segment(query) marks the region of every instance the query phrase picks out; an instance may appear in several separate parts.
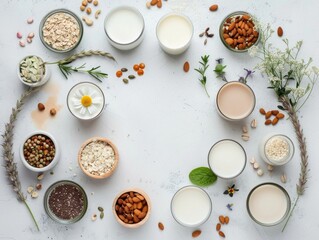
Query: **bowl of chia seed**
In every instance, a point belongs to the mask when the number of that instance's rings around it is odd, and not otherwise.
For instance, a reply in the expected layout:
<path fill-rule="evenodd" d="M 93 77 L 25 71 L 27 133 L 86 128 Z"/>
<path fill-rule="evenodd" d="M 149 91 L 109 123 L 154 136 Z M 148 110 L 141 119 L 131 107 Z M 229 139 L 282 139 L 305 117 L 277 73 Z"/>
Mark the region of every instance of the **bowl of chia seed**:
<path fill-rule="evenodd" d="M 88 202 L 87 196 L 83 188 L 78 184 L 72 181 L 67 180 L 63 180 L 55 183 L 50 186 L 47 190 L 44 197 L 44 207 L 47 214 L 50 218 L 59 223 L 64 224 L 71 224 L 79 221 L 85 214 L 87 210 Z"/>

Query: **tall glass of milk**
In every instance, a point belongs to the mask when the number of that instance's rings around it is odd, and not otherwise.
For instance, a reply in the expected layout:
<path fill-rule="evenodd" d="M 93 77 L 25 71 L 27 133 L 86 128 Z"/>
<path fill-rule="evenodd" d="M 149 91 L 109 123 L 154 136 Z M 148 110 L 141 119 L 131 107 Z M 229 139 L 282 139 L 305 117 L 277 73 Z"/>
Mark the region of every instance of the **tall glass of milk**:
<path fill-rule="evenodd" d="M 247 158 L 246 153 L 243 147 L 237 142 L 233 140 L 229 139 L 224 139 L 217 142 L 213 145 L 209 151 L 208 156 L 208 164 L 212 171 L 219 177 L 225 179 L 231 179 L 236 177 L 241 174 L 244 169 L 246 165 Z"/>
<path fill-rule="evenodd" d="M 175 220 L 180 224 L 187 227 L 196 227 L 202 224 L 207 221 L 210 216 L 212 209 L 212 203 L 210 198 L 206 191 L 196 186 L 185 186 L 177 191 L 173 197 L 171 201 L 171 212 Z"/>

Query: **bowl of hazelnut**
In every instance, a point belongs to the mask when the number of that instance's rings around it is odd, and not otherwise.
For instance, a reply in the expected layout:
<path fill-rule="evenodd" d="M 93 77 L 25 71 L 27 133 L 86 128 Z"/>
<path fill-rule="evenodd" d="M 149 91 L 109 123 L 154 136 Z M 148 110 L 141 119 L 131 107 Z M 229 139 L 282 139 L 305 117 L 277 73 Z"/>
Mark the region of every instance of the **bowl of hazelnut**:
<path fill-rule="evenodd" d="M 42 172 L 47 171 L 53 168 L 57 163 L 59 159 L 59 150 L 57 142 L 53 136 L 47 132 L 43 131 L 37 131 L 28 135 L 25 139 L 21 145 L 20 150 L 20 157 L 24 165 L 30 170 L 37 172 Z"/>
<path fill-rule="evenodd" d="M 130 228 L 137 228 L 143 225 L 149 218 L 151 210 L 151 204 L 150 199 L 146 193 L 140 189 L 134 188 L 130 188 L 119 193 L 115 198 L 113 204 L 112 210 L 115 217 L 118 223 L 125 227 Z"/>

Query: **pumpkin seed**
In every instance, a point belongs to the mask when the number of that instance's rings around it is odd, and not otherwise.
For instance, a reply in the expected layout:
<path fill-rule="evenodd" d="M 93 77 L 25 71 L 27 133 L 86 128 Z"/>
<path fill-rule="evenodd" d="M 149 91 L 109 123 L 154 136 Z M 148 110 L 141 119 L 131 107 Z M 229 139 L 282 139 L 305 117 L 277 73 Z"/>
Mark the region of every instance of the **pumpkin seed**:
<path fill-rule="evenodd" d="M 100 219 L 103 219 L 104 218 L 104 214 L 103 210 L 100 214 Z"/>
<path fill-rule="evenodd" d="M 126 68 L 121 68 L 121 72 L 127 72 L 129 70 Z"/>
<path fill-rule="evenodd" d="M 128 78 L 131 79 L 131 80 L 137 78 L 133 75 L 129 75 Z"/>
<path fill-rule="evenodd" d="M 98 207 L 98 209 L 101 213 L 102 212 L 105 210 L 101 207 Z"/>
<path fill-rule="evenodd" d="M 126 84 L 130 83 L 129 82 L 129 80 L 125 78 L 124 77 L 123 82 Z"/>

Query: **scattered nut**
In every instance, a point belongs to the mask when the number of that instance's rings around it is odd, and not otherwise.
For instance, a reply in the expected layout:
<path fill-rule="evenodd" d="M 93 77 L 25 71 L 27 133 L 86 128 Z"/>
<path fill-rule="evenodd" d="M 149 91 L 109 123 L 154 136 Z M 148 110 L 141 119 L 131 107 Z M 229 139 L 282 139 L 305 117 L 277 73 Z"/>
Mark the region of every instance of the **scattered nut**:
<path fill-rule="evenodd" d="M 187 73 L 189 71 L 190 67 L 190 65 L 188 61 L 186 61 L 183 66 L 184 73 L 185 71 Z"/>
<path fill-rule="evenodd" d="M 97 6 L 99 2 L 96 0 L 94 0 L 93 3 L 94 6 Z"/>
<path fill-rule="evenodd" d="M 37 185 L 36 183 L 36 188 L 37 190 L 41 190 L 42 188 L 42 184 L 38 183 Z"/>
<path fill-rule="evenodd" d="M 219 221 L 221 224 L 225 224 L 225 217 L 221 215 L 219 217 Z"/>
<path fill-rule="evenodd" d="M 272 121 L 272 124 L 273 126 L 277 124 L 279 120 L 276 116 Z"/>
<path fill-rule="evenodd" d="M 32 19 L 31 17 L 27 19 L 27 23 L 30 24 L 32 24 L 34 20 L 33 21 L 33 17 Z"/>
<path fill-rule="evenodd" d="M 89 2 L 87 3 L 92 3 L 93 0 L 86 0 Z"/>
<path fill-rule="evenodd" d="M 199 236 L 200 234 L 201 236 L 201 230 L 196 230 L 192 232 L 192 237 L 195 238 Z"/>
<path fill-rule="evenodd" d="M 287 181 L 287 177 L 285 173 L 284 172 L 280 178 L 282 183 L 286 183 Z"/>
<path fill-rule="evenodd" d="M 17 32 L 16 37 L 17 35 L 17 38 L 21 39 L 23 36 L 21 32 Z"/>
<path fill-rule="evenodd" d="M 32 38 L 29 38 L 28 36 L 27 41 L 28 43 L 32 43 Z"/>
<path fill-rule="evenodd" d="M 55 108 L 52 108 L 50 111 L 50 115 L 53 116 L 55 116 L 57 112 Z"/>
<path fill-rule="evenodd" d="M 280 37 L 284 36 L 283 35 L 283 31 L 282 27 L 278 27 L 277 31 L 277 35 Z"/>
<path fill-rule="evenodd" d="M 272 113 L 272 111 L 268 111 L 267 113 L 266 111 L 265 118 L 265 119 L 269 119 L 271 117 Z"/>
<path fill-rule="evenodd" d="M 164 230 L 164 226 L 162 222 L 160 222 L 158 223 L 158 227 L 162 232 Z"/>
<path fill-rule="evenodd" d="M 286 116 L 282 113 L 278 113 L 276 116 L 276 118 L 281 119 L 282 119 Z"/>
<path fill-rule="evenodd" d="M 151 2 L 147 1 L 146 4 L 146 6 L 149 10 L 151 7 Z"/>
<path fill-rule="evenodd" d="M 35 189 L 31 186 L 30 185 L 27 189 L 27 191 L 30 195 L 34 190 Z"/>
<path fill-rule="evenodd" d="M 32 199 L 33 198 L 37 198 L 38 196 L 38 192 L 37 191 L 33 191 L 31 194 Z"/>
<path fill-rule="evenodd" d="M 34 32 L 30 32 L 28 35 L 28 38 L 32 38 L 30 39 L 34 38 L 35 35 Z"/>
<path fill-rule="evenodd" d="M 82 6 L 85 6 L 86 7 L 88 3 L 87 0 L 83 0 L 82 2 Z"/>
<path fill-rule="evenodd" d="M 248 133 L 248 130 L 246 125 L 245 125 L 243 126 L 242 127 L 242 132 L 244 133 Z"/>
<path fill-rule="evenodd" d="M 88 14 L 91 14 L 92 10 L 89 6 L 86 10 L 87 15 Z"/>
<path fill-rule="evenodd" d="M 97 218 L 97 214 L 93 214 L 91 218 L 92 221 L 95 221 Z"/>
<path fill-rule="evenodd" d="M 93 21 L 89 18 L 84 16 L 83 18 L 82 16 L 82 20 L 86 23 L 87 26 L 92 26 L 93 25 Z"/>
<path fill-rule="evenodd" d="M 269 119 L 268 119 L 265 121 L 265 125 L 269 125 L 273 122 Z"/>
<path fill-rule="evenodd" d="M 265 115 L 266 113 L 266 111 L 262 108 L 259 109 L 260 114 Z"/>
<path fill-rule="evenodd" d="M 151 6 L 155 6 L 157 4 L 158 0 L 153 0 L 150 2 Z"/>
<path fill-rule="evenodd" d="M 225 224 L 228 224 L 230 220 L 231 219 L 227 216 L 225 216 Z"/>
<path fill-rule="evenodd" d="M 251 123 L 251 128 L 255 129 L 256 127 L 257 129 L 257 120 L 255 119 L 253 119 Z"/>
<path fill-rule="evenodd" d="M 80 7 L 81 12 L 82 11 L 84 11 L 86 7 L 82 5 Z"/>
<path fill-rule="evenodd" d="M 21 47 L 25 47 L 25 43 L 22 39 L 21 41 L 20 39 L 19 44 Z"/>
<path fill-rule="evenodd" d="M 269 163 L 267 167 L 268 171 L 273 171 L 274 167 L 271 165 Z"/>
<path fill-rule="evenodd" d="M 251 164 L 254 164 L 256 162 L 255 157 L 252 157 L 250 161 Z"/>
<path fill-rule="evenodd" d="M 257 175 L 260 176 L 261 176 L 265 173 L 264 172 L 262 169 L 258 169 L 257 171 Z"/>
<path fill-rule="evenodd" d="M 254 170 L 255 169 L 259 169 L 259 163 L 257 162 L 256 161 L 253 165 Z"/>
<path fill-rule="evenodd" d="M 271 111 L 273 116 L 277 116 L 275 115 L 279 114 L 279 111 L 277 110 L 273 110 Z"/>
<path fill-rule="evenodd" d="M 162 0 L 158 0 L 157 5 L 158 8 L 161 8 L 162 6 Z"/>
<path fill-rule="evenodd" d="M 37 178 L 39 181 L 43 179 L 44 177 L 44 173 L 39 173 L 37 177 Z"/>
<path fill-rule="evenodd" d="M 96 11 L 94 15 L 96 20 L 97 18 L 98 20 L 98 18 L 101 12 L 100 8 L 99 10 Z"/>
<path fill-rule="evenodd" d="M 217 232 L 219 233 L 219 236 L 225 238 L 225 234 L 221 231 Z"/>
<path fill-rule="evenodd" d="M 209 9 L 211 11 L 217 11 L 218 9 L 218 5 L 216 4 L 212 5 L 211 5 Z"/>
<path fill-rule="evenodd" d="M 250 137 L 249 134 L 245 133 L 241 135 L 243 141 L 244 140 L 245 141 L 249 141 Z"/>
<path fill-rule="evenodd" d="M 44 111 L 45 109 L 45 105 L 42 103 L 38 103 L 38 110 L 40 111 Z"/>

